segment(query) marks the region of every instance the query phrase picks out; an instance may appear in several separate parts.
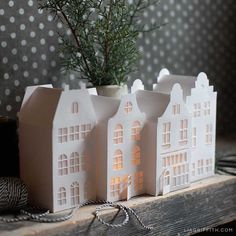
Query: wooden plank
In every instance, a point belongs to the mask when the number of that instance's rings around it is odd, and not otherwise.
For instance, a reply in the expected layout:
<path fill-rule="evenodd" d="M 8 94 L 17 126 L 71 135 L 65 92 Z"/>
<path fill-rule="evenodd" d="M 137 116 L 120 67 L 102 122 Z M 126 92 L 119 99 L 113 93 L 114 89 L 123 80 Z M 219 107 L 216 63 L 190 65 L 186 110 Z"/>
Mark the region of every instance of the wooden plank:
<path fill-rule="evenodd" d="M 0 223 L 0 236 L 40 235 L 54 236 L 93 235 L 167 235 L 188 235 L 192 233 L 188 229 L 208 227 L 213 227 L 236 219 L 236 177 L 218 175 L 192 184 L 191 187 L 163 196 L 154 197 L 150 196 L 143 196 L 131 199 L 127 202 L 120 202 L 125 205 L 133 208 L 144 222 L 145 224 L 153 226 L 155 229 L 149 232 L 142 230 L 133 218 L 125 227 L 113 229 L 110 229 L 100 223 L 93 215 L 96 206 L 88 206 L 77 210 L 73 218 L 65 222 L 49 224 L 43 223 L 26 222 L 10 223 L 6 224 Z M 121 222 L 124 218 L 123 214 L 115 209 L 110 209 L 101 212 L 101 217 L 108 221 L 113 219 L 113 223 Z"/>

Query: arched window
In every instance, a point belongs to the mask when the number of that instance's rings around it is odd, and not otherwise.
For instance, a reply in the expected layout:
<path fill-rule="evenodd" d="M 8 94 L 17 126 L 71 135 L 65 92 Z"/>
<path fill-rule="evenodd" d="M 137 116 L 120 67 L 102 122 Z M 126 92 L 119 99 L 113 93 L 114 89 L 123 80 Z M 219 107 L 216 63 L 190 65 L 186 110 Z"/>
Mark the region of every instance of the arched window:
<path fill-rule="evenodd" d="M 131 136 L 133 140 L 138 140 L 136 141 L 140 140 L 141 136 L 140 137 L 141 127 L 141 123 L 139 121 L 135 121 L 134 123 L 133 121 L 131 132 Z"/>
<path fill-rule="evenodd" d="M 166 171 L 164 175 L 164 184 L 165 186 L 170 185 L 170 172 L 168 171 Z"/>
<path fill-rule="evenodd" d="M 141 157 L 140 148 L 139 146 L 135 146 L 132 151 L 132 164 L 135 165 L 139 165 L 141 162 Z"/>
<path fill-rule="evenodd" d="M 66 189 L 64 187 L 60 187 L 58 191 L 58 204 L 61 205 L 65 205 L 66 203 Z"/>
<path fill-rule="evenodd" d="M 87 164 L 88 160 L 87 155 L 84 151 L 80 156 L 80 168 L 82 171 L 86 171 L 88 167 L 88 162 Z"/>
<path fill-rule="evenodd" d="M 79 183 L 77 182 L 73 182 L 70 188 L 71 192 L 71 205 L 74 206 L 78 205 L 80 202 L 80 198 L 79 187 Z"/>
<path fill-rule="evenodd" d="M 70 157 L 70 173 L 75 173 L 80 171 L 80 163 L 79 154 L 77 152 L 73 152 Z"/>
<path fill-rule="evenodd" d="M 68 160 L 66 155 L 64 154 L 63 154 L 59 156 L 58 161 L 58 175 L 62 176 L 63 175 L 67 175 L 68 173 Z"/>
<path fill-rule="evenodd" d="M 72 114 L 78 114 L 79 110 L 79 107 L 78 102 L 73 102 L 72 105 Z"/>
<path fill-rule="evenodd" d="M 124 109 L 125 113 L 127 114 L 131 112 L 133 107 L 131 102 L 126 102 Z"/>
<path fill-rule="evenodd" d="M 114 154 L 113 161 L 113 170 L 119 170 L 123 168 L 123 154 L 121 150 L 116 150 Z"/>
<path fill-rule="evenodd" d="M 117 124 L 114 131 L 113 136 L 113 142 L 116 144 L 123 143 L 123 126 L 121 124 Z"/>

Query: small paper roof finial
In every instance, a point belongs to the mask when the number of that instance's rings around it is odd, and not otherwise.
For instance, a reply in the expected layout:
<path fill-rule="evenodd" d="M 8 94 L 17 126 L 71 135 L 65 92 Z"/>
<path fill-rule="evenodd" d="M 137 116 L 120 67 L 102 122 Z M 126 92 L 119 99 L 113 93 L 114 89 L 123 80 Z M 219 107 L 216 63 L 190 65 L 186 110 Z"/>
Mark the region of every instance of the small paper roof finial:
<path fill-rule="evenodd" d="M 131 88 L 131 93 L 134 93 L 139 90 L 144 90 L 144 86 L 141 80 L 140 79 L 136 79 L 133 83 L 132 87 Z"/>

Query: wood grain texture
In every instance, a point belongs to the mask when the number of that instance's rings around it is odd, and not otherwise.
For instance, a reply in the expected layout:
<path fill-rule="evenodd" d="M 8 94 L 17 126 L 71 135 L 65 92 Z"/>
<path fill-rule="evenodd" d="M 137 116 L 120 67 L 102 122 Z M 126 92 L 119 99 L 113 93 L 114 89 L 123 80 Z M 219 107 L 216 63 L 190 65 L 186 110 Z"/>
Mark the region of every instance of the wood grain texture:
<path fill-rule="evenodd" d="M 65 222 L 51 224 L 28 222 L 10 223 L 6 224 L 0 223 L 0 236 L 29 235 L 65 236 L 82 235 L 96 236 L 99 235 L 154 235 L 187 235 L 191 234 L 188 229 L 207 227 L 211 227 L 226 223 L 236 219 L 236 177 L 217 175 L 208 179 L 194 183 L 188 188 L 163 196 L 156 197 L 144 196 L 134 198 L 127 202 L 120 202 L 125 205 L 133 208 L 144 222 L 145 224 L 153 226 L 155 230 L 148 232 L 143 230 L 135 223 L 137 223 L 133 218 L 125 227 L 114 229 L 110 229 L 103 225 L 95 219 L 93 213 L 96 206 L 89 206 L 79 209 L 71 219 Z M 101 216 L 106 220 L 114 223 L 121 222 L 124 218 L 123 212 L 119 212 L 115 209 L 110 209 L 101 212 Z"/>

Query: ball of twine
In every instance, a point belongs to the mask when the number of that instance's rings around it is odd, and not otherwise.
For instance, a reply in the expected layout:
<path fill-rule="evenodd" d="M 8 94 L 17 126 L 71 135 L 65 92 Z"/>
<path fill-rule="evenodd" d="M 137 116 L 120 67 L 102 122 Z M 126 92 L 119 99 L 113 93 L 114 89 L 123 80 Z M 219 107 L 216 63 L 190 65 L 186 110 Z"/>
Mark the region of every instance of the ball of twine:
<path fill-rule="evenodd" d="M 18 178 L 4 177 L 5 178 L 0 178 L 0 211 L 13 210 L 17 210 L 21 209 L 27 205 L 28 199 L 28 193 L 26 185 Z"/>

